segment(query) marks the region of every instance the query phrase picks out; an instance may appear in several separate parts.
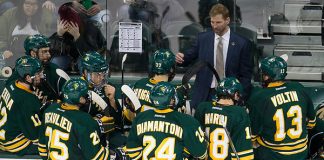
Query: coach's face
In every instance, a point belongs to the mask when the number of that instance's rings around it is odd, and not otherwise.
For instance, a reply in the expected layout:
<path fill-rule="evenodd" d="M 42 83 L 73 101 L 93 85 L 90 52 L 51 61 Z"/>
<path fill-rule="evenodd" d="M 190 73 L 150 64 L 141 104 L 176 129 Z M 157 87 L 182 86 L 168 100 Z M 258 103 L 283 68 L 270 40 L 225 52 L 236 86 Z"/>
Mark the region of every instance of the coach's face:
<path fill-rule="evenodd" d="M 228 25 L 230 22 L 230 18 L 228 17 L 229 18 L 224 18 L 223 15 L 219 14 L 218 15 L 211 17 L 211 26 L 213 30 L 217 35 L 222 36 L 226 33 L 228 29 Z"/>

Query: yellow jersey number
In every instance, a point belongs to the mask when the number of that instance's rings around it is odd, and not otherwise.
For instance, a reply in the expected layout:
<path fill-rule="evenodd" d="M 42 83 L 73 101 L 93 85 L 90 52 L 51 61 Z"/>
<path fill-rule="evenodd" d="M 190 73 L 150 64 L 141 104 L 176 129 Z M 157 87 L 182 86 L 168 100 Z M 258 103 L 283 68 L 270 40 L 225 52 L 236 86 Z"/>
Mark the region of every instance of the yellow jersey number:
<path fill-rule="evenodd" d="M 283 109 L 278 109 L 274 115 L 273 117 L 273 121 L 275 121 L 276 125 L 276 132 L 274 136 L 274 140 L 277 141 L 281 141 L 285 139 L 286 135 L 292 139 L 294 139 L 299 138 L 302 133 L 302 110 L 300 106 L 298 105 L 293 105 L 295 106 L 291 106 L 286 114 L 287 118 L 293 118 L 291 124 L 292 126 L 296 126 L 294 128 L 290 128 L 286 130 L 285 126 L 285 122 L 286 120 L 284 114 Z"/>
<path fill-rule="evenodd" d="M 153 159 L 160 160 L 158 159 L 175 160 L 176 158 L 176 154 L 174 153 L 175 143 L 175 138 L 173 137 L 168 137 L 163 140 L 157 147 L 156 144 L 156 140 L 153 136 L 145 135 L 143 138 L 143 146 L 145 146 L 144 150 L 143 151 L 143 155 L 142 159 L 145 160 Z M 154 152 L 154 157 L 150 158 L 148 158 L 148 157 L 153 150 Z"/>

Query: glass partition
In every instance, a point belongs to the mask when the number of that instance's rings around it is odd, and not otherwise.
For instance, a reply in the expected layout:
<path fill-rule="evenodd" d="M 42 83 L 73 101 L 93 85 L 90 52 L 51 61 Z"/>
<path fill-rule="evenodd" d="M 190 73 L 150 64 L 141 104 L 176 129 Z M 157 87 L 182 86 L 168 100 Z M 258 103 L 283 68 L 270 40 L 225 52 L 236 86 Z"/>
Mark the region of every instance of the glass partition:
<path fill-rule="evenodd" d="M 109 62 L 112 76 L 121 76 L 122 56 L 127 53 L 127 58 L 124 64 L 124 70 L 127 75 L 147 76 L 149 72 L 149 64 L 152 53 L 159 48 L 168 48 L 175 53 L 180 52 L 185 52 L 196 39 L 197 33 L 209 30 L 209 22 L 208 11 L 214 3 L 222 3 L 228 7 L 231 13 L 231 30 L 251 40 L 254 63 L 255 80 L 258 80 L 258 63 L 261 58 L 270 55 L 288 55 L 288 78 L 296 80 L 308 80 L 323 81 L 324 64 L 323 45 L 323 29 L 322 25 L 323 7 L 322 1 L 300 0 L 205 0 L 95 0 L 100 7 L 100 12 L 87 18 L 91 19 L 101 32 L 106 41 L 104 54 Z M 59 0 L 50 0 L 45 2 L 38 0 L 17 0 L 0 2 L 0 51 L 2 55 L 0 62 L 0 67 L 8 66 L 13 67 L 15 60 L 25 54 L 24 47 L 24 40 L 27 36 L 40 33 L 51 37 L 57 30 L 58 8 L 67 1 Z M 133 52 L 120 52 L 120 38 L 119 27 L 121 22 L 141 23 L 141 51 Z M 178 67 L 176 72 L 181 75 L 187 69 Z M 92 34 L 87 29 L 84 34 Z"/>

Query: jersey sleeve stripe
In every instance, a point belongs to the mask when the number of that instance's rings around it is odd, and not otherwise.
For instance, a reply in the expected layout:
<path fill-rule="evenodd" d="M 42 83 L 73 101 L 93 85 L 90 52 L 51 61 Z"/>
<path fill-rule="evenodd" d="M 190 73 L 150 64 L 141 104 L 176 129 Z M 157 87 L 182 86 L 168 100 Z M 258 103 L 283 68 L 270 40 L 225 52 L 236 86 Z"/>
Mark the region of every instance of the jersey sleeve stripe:
<path fill-rule="evenodd" d="M 26 148 L 27 146 L 28 148 L 28 146 L 31 142 L 32 141 L 27 141 L 26 143 L 21 146 L 17 147 L 19 148 L 12 149 L 8 149 L 9 152 L 17 152 Z"/>
<path fill-rule="evenodd" d="M 316 117 L 312 120 L 308 120 L 308 123 L 315 123 L 316 121 Z"/>
<path fill-rule="evenodd" d="M 253 153 L 253 149 L 249 149 L 251 150 L 240 151 L 242 152 L 237 152 L 237 153 L 239 156 L 247 154 L 249 154 Z M 232 156 L 235 156 L 235 153 L 231 153 Z"/>
<path fill-rule="evenodd" d="M 109 156 L 109 153 L 108 148 L 102 147 L 101 148 L 97 154 L 92 160 L 108 160 Z"/>
<path fill-rule="evenodd" d="M 240 157 L 238 158 L 241 160 L 253 160 L 254 159 L 254 155 L 248 155 L 250 156 Z M 237 160 L 238 159 L 234 157 L 230 158 L 233 160 Z"/>
<path fill-rule="evenodd" d="M 9 145 L 17 142 L 18 141 L 19 141 L 25 138 L 25 136 L 22 134 L 18 135 L 17 137 L 10 141 L 4 143 L 0 143 L 4 145 Z M 26 139 L 27 139 L 28 138 L 26 138 Z"/>
<path fill-rule="evenodd" d="M 36 139 L 31 141 L 34 143 L 37 143 L 37 145 L 39 141 L 40 140 Z"/>
<path fill-rule="evenodd" d="M 48 152 L 47 151 L 47 149 L 42 148 L 38 147 L 38 151 L 44 153 Z"/>
<path fill-rule="evenodd" d="M 142 147 L 137 147 L 135 148 L 126 148 L 126 151 L 129 152 L 133 152 L 142 150 Z"/>
<path fill-rule="evenodd" d="M 302 148 L 298 150 L 286 152 L 277 152 L 284 155 L 290 155 L 299 153 L 305 151 L 307 149 L 307 145 Z"/>
<path fill-rule="evenodd" d="M 291 146 L 283 146 L 283 144 L 274 145 L 276 144 L 271 145 L 262 139 L 261 138 L 257 138 L 257 140 L 259 144 L 268 148 L 275 149 L 273 150 L 285 151 L 289 151 L 299 149 L 304 147 L 307 146 L 307 138 L 306 141 L 299 144 L 298 144 Z"/>
<path fill-rule="evenodd" d="M 283 143 L 275 144 L 267 141 L 262 138 L 257 138 L 260 139 L 266 143 L 267 145 L 276 147 L 277 146 L 288 146 L 292 145 L 293 146 L 297 144 L 303 143 L 308 141 L 308 137 L 301 139 L 297 141 L 289 143 Z"/>
<path fill-rule="evenodd" d="M 239 152 L 238 151 L 238 155 L 241 155 L 253 153 L 253 149 L 248 150 Z"/>
<path fill-rule="evenodd" d="M 140 152 L 140 154 L 136 157 L 134 158 L 130 157 L 134 160 L 139 160 L 142 156 L 142 152 Z"/>
<path fill-rule="evenodd" d="M 44 148 L 46 148 L 46 145 L 44 144 L 38 143 L 38 146 Z"/>
<path fill-rule="evenodd" d="M 31 141 L 29 139 L 25 138 L 21 140 L 16 142 L 17 143 L 14 143 L 10 145 L 3 144 L 3 146 L 7 149 L 11 149 L 16 148 L 24 144 L 29 141 L 30 143 Z"/>
<path fill-rule="evenodd" d="M 127 155 L 131 156 L 129 157 L 134 157 L 138 156 L 141 152 L 137 152 L 133 153 L 128 153 Z"/>
<path fill-rule="evenodd" d="M 104 147 L 101 147 L 97 154 L 93 157 L 95 158 L 91 158 L 94 160 L 98 159 L 100 155 L 101 155 L 104 150 Z"/>
<path fill-rule="evenodd" d="M 105 154 L 103 155 L 105 155 L 103 160 L 108 160 L 109 156 L 109 152 L 108 148 L 105 148 Z"/>
<path fill-rule="evenodd" d="M 252 141 L 256 141 L 256 140 L 258 136 L 259 135 L 251 135 L 251 139 Z"/>
<path fill-rule="evenodd" d="M 47 153 L 40 153 L 38 154 L 42 157 L 47 157 Z"/>
<path fill-rule="evenodd" d="M 309 120 L 307 124 L 307 129 L 312 129 L 316 124 L 316 118 L 315 116 L 314 120 Z"/>

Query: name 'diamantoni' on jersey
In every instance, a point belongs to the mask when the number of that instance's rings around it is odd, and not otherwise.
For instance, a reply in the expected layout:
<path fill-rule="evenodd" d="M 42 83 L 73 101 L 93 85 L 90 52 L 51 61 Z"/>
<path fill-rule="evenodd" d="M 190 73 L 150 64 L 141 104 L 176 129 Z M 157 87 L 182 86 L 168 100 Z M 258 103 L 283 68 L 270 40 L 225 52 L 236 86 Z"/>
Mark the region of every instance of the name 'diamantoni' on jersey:
<path fill-rule="evenodd" d="M 163 132 L 165 133 L 174 135 L 181 139 L 182 139 L 183 132 L 183 128 L 175 124 L 163 121 L 147 121 L 142 123 L 141 123 L 137 125 L 137 135 L 143 134 L 146 132 Z"/>

